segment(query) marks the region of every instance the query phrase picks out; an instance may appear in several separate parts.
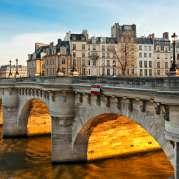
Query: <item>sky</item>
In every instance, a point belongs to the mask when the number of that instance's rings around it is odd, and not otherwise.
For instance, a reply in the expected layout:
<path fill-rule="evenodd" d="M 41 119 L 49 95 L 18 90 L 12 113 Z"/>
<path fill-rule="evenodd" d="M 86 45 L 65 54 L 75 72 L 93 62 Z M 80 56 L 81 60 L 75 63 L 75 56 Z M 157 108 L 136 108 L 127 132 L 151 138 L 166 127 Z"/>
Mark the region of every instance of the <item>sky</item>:
<path fill-rule="evenodd" d="M 179 0 L 0 0 L 0 65 L 7 64 L 9 60 L 12 60 L 14 64 L 17 57 L 21 64 L 26 64 L 28 54 L 33 53 L 35 42 L 43 42 L 45 43 L 56 42 L 58 38 L 64 38 L 66 32 L 69 31 L 79 33 L 84 29 L 88 30 L 91 36 L 110 36 L 110 28 L 115 22 L 119 22 L 119 24 L 137 24 L 137 36 L 146 36 L 150 33 L 154 33 L 160 37 L 164 31 L 172 33 L 175 32 L 179 35 Z"/>

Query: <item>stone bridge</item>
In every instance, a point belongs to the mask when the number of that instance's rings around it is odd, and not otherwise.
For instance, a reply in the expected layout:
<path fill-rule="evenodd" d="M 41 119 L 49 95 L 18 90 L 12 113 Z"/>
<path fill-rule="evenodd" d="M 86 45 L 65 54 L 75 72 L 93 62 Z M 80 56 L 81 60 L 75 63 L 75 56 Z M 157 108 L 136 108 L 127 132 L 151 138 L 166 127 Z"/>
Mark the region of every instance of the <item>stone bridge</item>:
<path fill-rule="evenodd" d="M 34 99 L 39 99 L 48 106 L 52 121 L 52 162 L 72 162 L 87 161 L 87 156 L 88 140 L 93 128 L 100 123 L 105 122 L 102 120 L 98 120 L 98 116 L 102 114 L 114 114 L 125 115 L 140 125 L 150 133 L 159 144 L 173 165 L 175 170 L 175 178 L 179 179 L 179 78 L 172 77 L 168 78 L 109 78 L 87 77 L 76 77 L 72 78 L 68 77 L 38 77 L 36 78 L 4 79 L 0 79 L 0 94 L 2 98 L 2 103 L 4 119 L 3 132 L 3 137 L 18 137 L 27 135 L 27 126 L 30 107 L 30 102 Z M 100 95 L 91 94 L 91 86 L 98 83 L 101 87 Z"/>

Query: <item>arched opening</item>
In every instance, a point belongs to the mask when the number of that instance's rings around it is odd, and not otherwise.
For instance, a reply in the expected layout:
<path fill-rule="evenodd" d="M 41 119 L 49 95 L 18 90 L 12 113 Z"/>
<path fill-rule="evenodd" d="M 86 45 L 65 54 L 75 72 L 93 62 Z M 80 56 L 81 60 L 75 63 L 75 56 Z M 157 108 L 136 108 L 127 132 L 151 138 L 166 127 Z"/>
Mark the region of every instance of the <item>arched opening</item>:
<path fill-rule="evenodd" d="M 125 116 L 114 114 L 103 114 L 95 117 L 87 121 L 83 128 L 81 129 L 74 142 L 74 148 L 78 153 L 82 153 L 84 159 L 89 161 L 117 157 L 123 156 L 128 157 L 135 154 L 143 154 L 154 151 L 159 153 L 160 158 L 155 160 L 158 161 L 158 165 L 162 164 L 163 161 L 165 161 L 165 166 L 167 165 L 171 172 L 169 172 L 173 174 L 173 169 L 171 164 L 167 157 L 162 150 L 159 144 L 152 135 L 148 133 L 145 129 L 138 124 L 132 120 Z M 161 159 L 161 164 L 160 162 Z"/>
<path fill-rule="evenodd" d="M 49 113 L 48 106 L 39 100 L 34 99 L 34 100 L 31 101 L 31 109 L 28 121 L 27 129 L 28 135 L 33 135 L 50 134 L 51 132 L 51 118 Z"/>
<path fill-rule="evenodd" d="M 35 136 L 40 135 L 51 134 L 51 118 L 49 112 L 48 107 L 45 103 L 40 100 L 36 99 L 31 99 L 33 100 L 28 101 L 23 108 L 20 115 L 19 125 L 23 127 L 25 129 L 28 136 Z"/>

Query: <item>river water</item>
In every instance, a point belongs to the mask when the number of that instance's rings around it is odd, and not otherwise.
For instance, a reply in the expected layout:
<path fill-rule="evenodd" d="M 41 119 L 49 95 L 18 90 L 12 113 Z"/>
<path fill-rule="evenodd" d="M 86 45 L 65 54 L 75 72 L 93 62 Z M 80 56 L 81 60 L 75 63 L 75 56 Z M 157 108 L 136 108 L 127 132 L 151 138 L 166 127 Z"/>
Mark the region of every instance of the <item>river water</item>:
<path fill-rule="evenodd" d="M 162 151 L 154 152 L 127 157 L 111 159 L 96 162 L 87 164 L 78 164 L 64 165 L 60 164 L 55 166 L 50 163 L 51 153 L 51 144 L 49 136 L 39 137 L 24 139 L 2 139 L 2 128 L 0 128 L 0 137 L 1 135 L 0 144 L 0 179 L 66 179 L 165 179 L 172 178 L 173 174 L 173 170 L 169 162 L 166 157 Z"/>

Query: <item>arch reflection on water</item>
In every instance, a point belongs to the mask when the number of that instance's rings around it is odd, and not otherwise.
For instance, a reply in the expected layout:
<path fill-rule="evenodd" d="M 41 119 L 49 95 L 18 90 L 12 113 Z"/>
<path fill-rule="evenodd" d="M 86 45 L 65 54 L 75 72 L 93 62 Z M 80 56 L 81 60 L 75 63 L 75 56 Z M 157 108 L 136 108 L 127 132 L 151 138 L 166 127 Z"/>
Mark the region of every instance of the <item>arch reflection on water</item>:
<path fill-rule="evenodd" d="M 52 166 L 50 162 L 51 158 L 51 142 L 50 137 L 41 137 L 25 139 L 16 139 L 0 140 L 0 178 L 28 178 L 48 178 L 77 178 L 81 179 L 84 178 L 88 179 L 97 178 L 101 178 L 106 179 L 111 178 L 116 179 L 120 178 L 133 179 L 149 179 L 153 178 L 160 179 L 167 179 L 173 175 L 173 169 L 165 154 L 161 151 L 158 143 L 141 127 L 126 117 L 113 114 L 105 114 L 96 117 L 95 119 L 90 120 L 88 124 L 82 129 L 81 134 L 87 133 L 89 136 L 87 146 L 87 154 L 88 160 L 93 160 L 131 154 L 140 152 L 144 152 L 156 150 L 160 150 L 158 152 L 145 154 L 136 155 L 131 157 L 118 158 L 100 161 L 94 163 L 69 165 L 62 165 Z M 50 133 L 51 129 L 51 121 L 47 106 L 39 100 L 32 100 L 29 105 L 30 113 L 28 120 L 28 125 L 27 127 L 28 135 L 37 135 Z M 2 131 L 0 127 L 0 136 Z"/>

